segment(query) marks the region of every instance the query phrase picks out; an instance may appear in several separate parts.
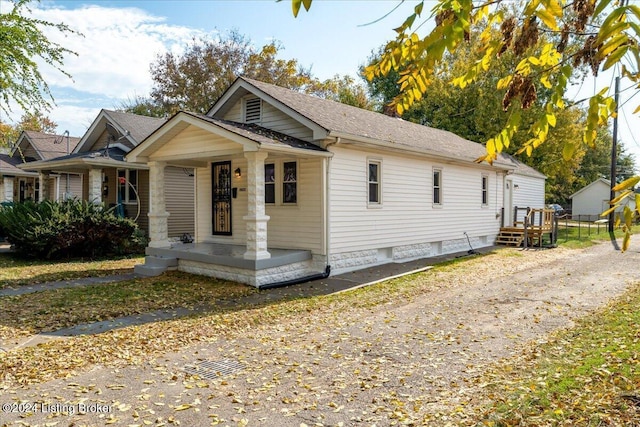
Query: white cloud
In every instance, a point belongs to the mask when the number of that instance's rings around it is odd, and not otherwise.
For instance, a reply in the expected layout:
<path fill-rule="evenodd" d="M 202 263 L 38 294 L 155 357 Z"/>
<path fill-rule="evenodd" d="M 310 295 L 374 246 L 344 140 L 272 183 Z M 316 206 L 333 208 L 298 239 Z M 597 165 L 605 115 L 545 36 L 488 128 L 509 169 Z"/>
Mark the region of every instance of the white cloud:
<path fill-rule="evenodd" d="M 149 68 L 158 55 L 168 51 L 180 53 L 194 37 L 205 37 L 210 35 L 202 31 L 186 27 L 166 24 L 165 18 L 152 15 L 142 9 L 127 7 L 118 8 L 95 5 L 83 5 L 74 9 L 66 9 L 52 2 L 45 1 L 41 3 L 34 2 L 29 5 L 33 17 L 54 23 L 63 23 L 84 36 L 63 33 L 51 28 L 45 28 L 45 36 L 79 55 L 66 55 L 62 68 L 71 75 L 71 79 L 42 61 L 38 61 L 41 74 L 49 86 L 56 103 L 47 115 L 58 124 L 58 133 L 68 129 L 75 136 L 82 136 L 101 108 L 113 109 L 125 101 L 134 99 L 136 95 L 145 96 L 149 94 L 152 84 Z M 4 120 L 16 122 L 24 112 L 14 103 L 10 103 L 11 112 Z M 0 0 L 0 11 L 7 12 L 13 7 L 10 2 Z"/>
<path fill-rule="evenodd" d="M 94 5 L 88 5 L 75 9 L 64 9 L 53 4 L 46 3 L 38 8 L 33 8 L 33 16 L 55 23 L 63 22 L 85 37 L 72 34 L 62 35 L 54 30 L 47 30 L 46 35 L 52 40 L 77 53 L 78 57 L 70 55 L 65 59 L 63 69 L 73 76 L 73 81 L 50 66 L 42 66 L 43 76 L 53 90 L 57 87 L 117 98 L 126 98 L 134 93 L 147 94 L 151 88 L 152 83 L 148 67 L 155 59 L 157 55 L 187 44 L 195 36 L 203 36 L 202 32 L 190 28 L 167 25 L 161 17 L 153 16 L 145 11 L 135 8 L 113 8 Z"/>

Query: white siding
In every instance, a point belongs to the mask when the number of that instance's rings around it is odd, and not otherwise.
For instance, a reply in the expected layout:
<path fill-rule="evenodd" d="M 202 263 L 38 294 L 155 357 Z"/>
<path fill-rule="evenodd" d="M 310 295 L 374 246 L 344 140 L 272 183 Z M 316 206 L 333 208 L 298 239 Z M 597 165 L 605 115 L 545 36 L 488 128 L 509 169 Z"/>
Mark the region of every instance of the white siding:
<path fill-rule="evenodd" d="M 572 198 L 572 216 L 577 219 L 579 215 L 584 216 L 588 215 L 594 217 L 591 219 L 597 219 L 600 214 L 610 207 L 608 203 L 610 199 L 610 187 L 605 182 L 597 181 Z"/>
<path fill-rule="evenodd" d="M 69 198 L 75 198 L 82 199 L 82 175 L 76 174 L 69 174 Z M 55 196 L 55 200 L 64 200 L 64 197 L 67 190 L 67 174 L 60 174 L 59 178 L 58 189 L 57 187 L 58 192 Z"/>
<path fill-rule="evenodd" d="M 513 206 L 516 206 L 520 208 L 526 207 L 535 208 L 545 208 L 545 199 L 544 201 L 545 189 L 545 179 L 521 175 L 513 174 L 513 183 L 514 187 L 513 192 Z"/>
<path fill-rule="evenodd" d="M 53 177 L 48 179 L 48 193 L 46 196 L 47 199 L 53 201 L 57 201 L 58 199 L 57 193 L 58 189 L 57 187 L 58 181 L 58 177 Z"/>
<path fill-rule="evenodd" d="M 297 138 L 312 142 L 313 137 L 311 130 L 276 108 L 264 100 L 262 101 L 262 120 L 260 126 Z M 238 122 L 243 122 L 242 106 L 243 101 L 239 100 L 225 115 L 223 119 Z"/>
<path fill-rule="evenodd" d="M 186 169 L 175 167 L 167 167 L 165 170 L 165 190 L 166 208 L 170 215 L 168 219 L 168 227 L 169 237 L 180 237 L 185 233 L 194 234 L 194 218 L 195 214 L 194 191 L 194 177 L 189 175 L 193 173 L 193 169 Z"/>
<path fill-rule="evenodd" d="M 502 176 L 489 169 L 471 165 L 467 167 L 440 163 L 427 160 L 388 154 L 365 153 L 340 147 L 334 147 L 335 156 L 331 160 L 330 171 L 330 206 L 331 254 L 344 252 L 377 249 L 385 249 L 402 246 L 441 242 L 465 238 L 464 231 L 471 237 L 487 238 L 495 236 L 499 230 L 500 222 L 496 214 L 500 211 L 502 200 L 497 188 L 502 186 Z M 368 159 L 381 161 L 382 204 L 378 207 L 367 207 L 366 167 Z M 432 171 L 435 166 L 442 170 L 442 206 L 432 206 Z M 482 207 L 481 178 L 484 173 L 489 177 L 489 205 Z"/>
<path fill-rule="evenodd" d="M 276 248 L 305 249 L 310 250 L 315 254 L 323 254 L 322 241 L 323 224 L 322 217 L 322 198 L 321 159 L 298 159 L 297 174 L 297 204 L 293 206 L 282 205 L 279 201 L 281 197 L 281 170 L 282 161 L 292 161 L 296 159 L 285 159 L 276 161 L 276 174 L 280 177 L 276 179 L 276 205 L 266 205 L 266 213 L 271 218 L 268 223 L 268 246 Z"/>
<path fill-rule="evenodd" d="M 322 235 L 323 229 L 321 195 L 321 159 L 298 159 L 298 203 L 293 206 L 282 205 L 279 201 L 280 192 L 278 187 L 276 205 L 266 205 L 266 214 L 271 217 L 267 224 L 269 248 L 304 249 L 310 250 L 315 254 L 322 254 Z M 231 169 L 241 168 L 242 178 L 232 177 L 232 187 L 238 188 L 237 198 L 232 199 L 232 236 L 212 236 L 211 197 L 211 165 L 205 168 L 198 168 L 196 173 L 197 197 L 197 226 L 196 237 L 197 241 L 222 242 L 246 245 L 246 227 L 243 217 L 247 215 L 247 161 L 242 158 L 232 159 Z M 268 157 L 266 163 L 276 162 L 278 173 L 281 177 L 281 166 L 283 161 L 297 160 L 293 158 L 276 158 Z M 278 178 L 277 186 L 281 187 L 281 178 Z M 222 161 L 230 159 L 219 159 Z"/>

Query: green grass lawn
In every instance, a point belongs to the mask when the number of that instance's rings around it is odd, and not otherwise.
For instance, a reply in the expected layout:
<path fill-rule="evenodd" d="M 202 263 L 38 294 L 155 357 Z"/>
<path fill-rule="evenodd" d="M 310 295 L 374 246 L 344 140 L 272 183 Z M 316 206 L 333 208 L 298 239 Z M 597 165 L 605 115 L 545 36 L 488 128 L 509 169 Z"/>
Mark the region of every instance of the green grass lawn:
<path fill-rule="evenodd" d="M 596 241 L 610 240 L 610 235 L 607 228 L 607 224 L 601 224 L 599 227 L 595 224 L 582 223 L 580 227 L 576 226 L 565 227 L 565 224 L 561 221 L 559 225 L 558 236 L 558 244 L 570 248 L 582 248 L 590 246 Z M 621 245 L 623 234 L 621 229 L 615 229 L 614 235 Z M 632 229 L 632 234 L 640 231 L 640 226 L 634 226 Z M 634 238 L 632 235 L 632 242 Z"/>
<path fill-rule="evenodd" d="M 491 372 L 490 386 L 485 389 L 495 403 L 486 408 L 477 425 L 495 426 L 636 426 L 640 417 L 640 286 L 636 286 L 623 297 L 612 303 L 606 308 L 577 322 L 576 327 L 555 334 L 547 344 L 533 347 L 519 357 L 506 362 Z"/>
<path fill-rule="evenodd" d="M 501 361 L 476 380 L 484 385 L 474 396 L 475 402 L 459 408 L 447 417 L 454 425 L 477 426 L 621 426 L 637 424 L 640 414 L 640 287 L 636 286 L 605 308 L 578 321 L 573 328 L 555 333 L 546 339 L 546 344 L 532 344 L 519 355 Z M 94 364 L 111 365 L 139 363 L 166 351 L 199 342 L 215 341 L 219 336 L 235 336 L 260 325 L 292 325 L 310 316 L 318 321 L 330 323 L 332 318 L 342 318 L 349 310 L 367 310 L 376 306 L 407 303 L 449 283 L 459 284 L 479 271 L 486 262 L 509 263 L 515 257 L 527 262 L 521 251 L 507 248 L 484 256 L 464 258 L 439 265 L 428 272 L 407 276 L 350 292 L 320 297 L 300 298 L 293 294 L 283 301 L 248 306 L 220 307 L 197 316 L 129 327 L 100 334 L 75 337 L 0 354 L 0 389 L 45 381 L 89 368 Z M 248 286 L 171 271 L 157 278 L 139 279 L 118 283 L 0 298 L 0 336 L 14 337 L 76 324 L 157 309 L 192 305 L 245 295 L 256 291 Z M 92 262 L 10 264 L 8 260 L 0 258 L 2 279 L 15 283 L 28 283 L 63 274 L 83 275 L 88 268 L 103 272 L 121 269 L 131 260 Z M 4 266 L 13 270 L 5 274 Z"/>
<path fill-rule="evenodd" d="M 78 278 L 102 276 L 132 272 L 134 265 L 144 263 L 144 256 L 126 257 L 117 259 L 93 260 L 48 261 L 32 260 L 23 260 L 10 253 L 1 253 L 0 258 L 0 288 L 13 287 L 53 281 L 74 279 Z"/>
<path fill-rule="evenodd" d="M 53 290 L 0 298 L 0 339 L 4 340 L 46 331 L 51 331 L 79 324 L 105 320 L 162 309 L 189 307 L 200 304 L 213 304 L 222 298 L 234 298 L 256 292 L 252 287 L 232 282 L 177 272 L 168 272 L 159 277 L 141 278 L 115 283 Z"/>

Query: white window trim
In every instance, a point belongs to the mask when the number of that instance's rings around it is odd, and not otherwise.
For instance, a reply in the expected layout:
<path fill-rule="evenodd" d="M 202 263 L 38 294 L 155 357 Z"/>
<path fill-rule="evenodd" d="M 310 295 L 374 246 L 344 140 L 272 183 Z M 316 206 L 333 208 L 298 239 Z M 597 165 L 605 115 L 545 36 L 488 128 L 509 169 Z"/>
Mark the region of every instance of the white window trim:
<path fill-rule="evenodd" d="M 368 208 L 381 208 L 383 204 L 383 183 L 382 174 L 383 172 L 382 159 L 378 158 L 367 158 L 365 174 L 366 184 L 366 199 Z M 378 188 L 378 202 L 370 202 L 370 195 L 369 165 L 373 163 L 378 165 L 378 182 L 377 180 Z"/>
<path fill-rule="evenodd" d="M 265 202 L 266 207 L 297 207 L 300 200 L 301 189 L 300 182 L 300 162 L 296 159 L 272 159 L 268 162 L 265 162 L 265 165 L 270 164 L 274 164 L 275 176 L 274 186 L 275 198 L 274 204 Z M 284 203 L 284 163 L 296 163 L 296 203 Z"/>
<path fill-rule="evenodd" d="M 490 198 L 489 192 L 490 184 L 489 179 L 489 175 L 483 173 L 481 176 L 481 207 L 486 208 L 489 206 L 489 196 Z M 486 194 L 486 202 L 482 199 L 484 199 L 485 192 Z M 483 188 L 483 185 L 485 182 L 486 179 L 486 187 Z"/>
<path fill-rule="evenodd" d="M 441 208 L 443 205 L 443 167 L 433 167 L 431 175 L 431 200 L 433 208 Z M 433 181 L 434 174 L 439 171 L 439 202 L 436 203 L 434 200 L 435 190 L 436 189 L 434 179 Z"/>

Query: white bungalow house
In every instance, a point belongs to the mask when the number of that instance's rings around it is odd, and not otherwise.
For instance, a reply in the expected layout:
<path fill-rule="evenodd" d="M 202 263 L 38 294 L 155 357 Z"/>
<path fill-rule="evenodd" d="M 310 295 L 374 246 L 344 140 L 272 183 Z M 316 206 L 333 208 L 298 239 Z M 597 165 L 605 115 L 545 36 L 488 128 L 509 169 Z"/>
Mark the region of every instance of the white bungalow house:
<path fill-rule="evenodd" d="M 205 115 L 178 112 L 127 155 L 127 161 L 147 164 L 150 171 L 150 242 L 145 265 L 135 267 L 138 274 L 158 274 L 168 267 L 238 281 L 258 287 L 273 286 L 323 274 L 346 272 L 378 264 L 426 257 L 469 249 L 465 231 L 474 248 L 492 246 L 500 229 L 505 201 L 543 208 L 545 177 L 509 157 L 502 157 L 491 165 L 474 161 L 486 152 L 483 146 L 446 132 L 245 78 L 238 78 Z M 168 167 L 194 167 L 196 182 L 195 243 L 178 245 L 168 240 L 165 176 Z"/>
<path fill-rule="evenodd" d="M 146 231 L 148 227 L 149 185 L 149 174 L 147 165 L 126 163 L 123 156 L 164 123 L 164 119 L 102 109 L 70 154 L 29 163 L 28 167 L 43 174 L 73 172 L 82 178 L 77 194 L 81 199 L 118 207 L 120 213 L 135 220 L 141 229 Z M 193 171 L 189 169 L 169 167 L 166 172 L 167 182 L 162 184 L 168 195 L 166 208 L 172 215 L 168 225 L 169 236 L 175 239 L 186 233 L 190 234 L 194 232 L 194 196 Z"/>

